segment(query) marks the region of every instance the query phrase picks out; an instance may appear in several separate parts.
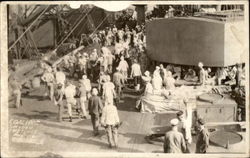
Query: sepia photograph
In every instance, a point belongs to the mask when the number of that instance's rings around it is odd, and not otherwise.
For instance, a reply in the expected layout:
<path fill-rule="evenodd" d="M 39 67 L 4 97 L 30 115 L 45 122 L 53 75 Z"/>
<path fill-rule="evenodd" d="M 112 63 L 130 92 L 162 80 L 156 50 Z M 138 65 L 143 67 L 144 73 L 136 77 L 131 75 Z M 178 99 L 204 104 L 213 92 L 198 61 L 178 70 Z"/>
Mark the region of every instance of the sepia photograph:
<path fill-rule="evenodd" d="M 183 157 L 190 155 L 197 157 L 249 157 L 249 28 L 248 1 L 192 2 L 144 1 L 134 2 L 130 1 L 112 2 L 104 1 L 86 2 L 82 1 L 42 2 L 17 2 L 1 3 L 1 142 L 1 157 L 37 157 L 41 158 L 88 157 L 172 157 L 177 155 Z"/>

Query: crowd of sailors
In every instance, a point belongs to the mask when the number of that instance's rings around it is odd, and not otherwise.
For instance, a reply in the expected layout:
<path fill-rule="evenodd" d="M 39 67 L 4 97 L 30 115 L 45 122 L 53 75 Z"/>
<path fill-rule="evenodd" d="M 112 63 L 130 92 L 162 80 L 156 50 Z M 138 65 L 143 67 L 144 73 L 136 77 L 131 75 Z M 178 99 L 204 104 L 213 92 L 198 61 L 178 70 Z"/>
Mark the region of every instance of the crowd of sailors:
<path fill-rule="evenodd" d="M 219 68 L 215 71 L 208 67 L 204 67 L 202 61 L 195 67 L 188 66 L 182 67 L 169 64 L 168 65 L 160 64 L 154 67 L 154 71 L 149 71 L 149 63 L 146 51 L 145 25 L 138 25 L 132 29 L 127 26 L 121 29 L 117 29 L 116 26 L 110 27 L 100 31 L 92 36 L 94 48 L 91 52 L 85 52 L 81 50 L 77 52 L 73 52 L 68 55 L 64 56 L 62 62 L 54 66 L 50 65 L 43 61 L 40 63 L 40 67 L 44 70 L 40 80 L 44 82 L 48 90 L 45 95 L 58 107 L 58 120 L 63 122 L 63 116 L 64 106 L 66 103 L 69 121 L 72 122 L 73 118 L 73 109 L 83 119 L 91 119 L 94 135 L 99 135 L 99 125 L 105 127 L 107 134 L 109 147 L 117 147 L 118 143 L 117 139 L 118 129 L 121 124 L 118 114 L 117 108 L 123 95 L 123 90 L 131 85 L 135 91 L 143 91 L 143 95 L 148 95 L 153 94 L 153 90 L 174 90 L 178 80 L 184 80 L 194 82 L 201 86 L 206 85 L 234 84 L 237 88 L 243 85 L 242 80 L 244 80 L 244 67 L 240 64 L 226 68 Z M 171 120 L 172 130 L 165 135 L 164 148 L 164 152 L 171 153 L 186 153 L 190 152 L 189 147 L 192 141 L 191 138 L 190 128 L 185 125 L 182 112 L 177 113 L 177 119 Z M 205 121 L 199 118 L 199 134 L 197 144 L 196 152 L 201 153 L 205 153 L 208 146 L 208 135 L 204 125 Z M 13 77 L 10 83 L 13 93 L 16 97 L 16 107 L 19 108 L 21 103 L 21 93 L 22 87 L 17 78 Z M 182 127 L 178 130 L 180 123 Z"/>

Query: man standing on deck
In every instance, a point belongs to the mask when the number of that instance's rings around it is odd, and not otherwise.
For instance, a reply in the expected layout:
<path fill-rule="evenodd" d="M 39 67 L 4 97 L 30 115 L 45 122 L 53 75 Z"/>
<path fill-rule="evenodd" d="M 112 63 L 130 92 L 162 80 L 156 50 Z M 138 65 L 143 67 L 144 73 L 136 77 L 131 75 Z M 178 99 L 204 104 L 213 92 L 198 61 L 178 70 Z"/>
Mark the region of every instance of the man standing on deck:
<path fill-rule="evenodd" d="M 102 65 L 104 69 L 105 74 L 108 70 L 108 65 L 109 65 L 108 61 L 108 57 L 111 52 L 110 53 L 109 47 L 108 49 L 106 43 L 101 49 L 102 54 L 103 58 Z"/>
<path fill-rule="evenodd" d="M 126 82 L 127 80 L 128 70 L 129 66 L 126 60 L 124 60 L 124 56 L 121 56 L 120 60 L 121 59 L 119 63 L 118 67 L 123 75 Z"/>
<path fill-rule="evenodd" d="M 85 103 L 87 100 L 87 93 L 86 88 L 84 84 L 84 82 L 85 81 L 81 80 L 80 81 L 79 93 L 80 99 L 79 98 L 80 105 L 82 112 L 83 115 L 81 117 L 86 119 L 87 118 L 87 114 L 86 110 Z"/>
<path fill-rule="evenodd" d="M 207 130 L 204 125 L 205 125 L 205 121 L 202 119 L 198 119 L 198 127 L 199 131 L 196 144 L 196 153 L 206 153 L 207 149 L 209 146 L 209 135 Z"/>
<path fill-rule="evenodd" d="M 115 97 L 116 99 L 115 86 L 111 81 L 111 79 L 109 75 L 106 76 L 106 81 L 103 85 L 103 93 L 102 95 L 106 106 L 107 103 L 109 103 L 113 104 L 113 101 Z"/>
<path fill-rule="evenodd" d="M 78 76 L 86 75 L 86 67 L 88 58 L 86 57 L 88 56 L 87 53 L 83 53 L 83 55 L 79 58 L 78 63 L 79 61 L 78 65 L 79 63 L 80 72 Z"/>
<path fill-rule="evenodd" d="M 16 75 L 10 82 L 10 86 L 15 97 L 15 104 L 16 108 L 19 108 L 21 103 L 21 90 L 22 86 L 21 85 L 18 81 Z"/>
<path fill-rule="evenodd" d="M 241 64 L 236 64 L 236 70 L 237 68 L 235 78 L 236 82 L 236 86 L 239 87 L 243 84 L 241 84 L 242 73 L 243 75 L 242 71 L 243 73 L 242 66 Z"/>
<path fill-rule="evenodd" d="M 114 147 L 117 148 L 118 146 L 118 130 L 120 123 L 120 122 L 117 109 L 113 104 L 109 103 L 108 104 L 104 106 L 102 115 L 101 120 L 101 125 L 104 126 L 105 129 L 107 134 L 108 139 L 109 147 L 112 148 L 112 142 L 114 143 Z"/>
<path fill-rule="evenodd" d="M 190 125 L 189 125 L 187 120 L 184 118 L 184 114 L 183 111 L 179 111 L 177 114 L 177 118 L 179 121 L 178 126 L 177 124 L 178 130 L 179 131 L 183 134 L 185 141 L 186 145 L 186 149 L 185 153 L 190 153 L 190 147 L 192 140 L 191 129 Z"/>
<path fill-rule="evenodd" d="M 108 66 L 108 74 L 111 74 L 113 70 L 113 66 L 112 68 L 113 64 L 114 59 L 115 61 L 115 56 L 110 52 L 112 51 L 109 51 L 107 56 Z"/>
<path fill-rule="evenodd" d="M 89 113 L 91 117 L 91 121 L 93 126 L 94 134 L 95 136 L 99 135 L 99 130 L 98 132 L 99 124 L 99 119 L 102 113 L 103 105 L 101 99 L 98 95 L 98 90 L 95 88 L 93 88 L 92 93 L 92 95 L 90 99 L 89 100 L 88 105 Z"/>
<path fill-rule="evenodd" d="M 62 120 L 63 109 L 64 109 L 63 103 L 64 89 L 64 85 L 62 83 L 58 83 L 56 89 L 55 87 L 54 98 L 54 103 L 57 107 L 58 105 L 58 121 L 61 122 Z"/>
<path fill-rule="evenodd" d="M 92 53 L 91 53 L 89 58 L 89 62 L 90 66 L 89 64 L 90 71 L 89 69 L 90 73 L 90 76 L 89 77 L 93 80 L 95 80 L 97 76 L 96 72 L 95 68 L 96 70 L 96 62 L 98 58 L 97 49 L 94 49 Z"/>
<path fill-rule="evenodd" d="M 64 88 L 66 77 L 66 76 L 63 71 L 62 71 L 60 67 L 56 67 L 57 72 L 56 70 L 55 74 L 56 84 L 62 84 L 63 88 Z"/>
<path fill-rule="evenodd" d="M 75 72 L 76 68 L 76 63 L 77 59 L 74 53 L 71 53 L 69 56 L 68 63 L 69 61 L 69 65 L 70 75 L 73 79 L 75 74 L 76 70 Z"/>
<path fill-rule="evenodd" d="M 171 71 L 166 71 L 166 73 L 164 77 L 163 84 L 167 90 L 173 90 L 175 87 L 175 80 L 172 75 Z"/>
<path fill-rule="evenodd" d="M 184 138 L 182 134 L 183 133 L 178 132 L 178 128 L 177 126 L 179 122 L 179 120 L 177 119 L 173 119 L 170 121 L 172 128 L 169 132 L 168 131 L 165 135 L 164 144 L 164 153 L 185 153 L 186 149 L 186 146 Z"/>
<path fill-rule="evenodd" d="M 87 75 L 83 75 L 82 78 L 82 79 L 81 83 L 85 86 L 87 94 L 87 100 L 89 98 L 91 94 L 90 93 L 92 86 L 90 81 L 87 77 Z"/>
<path fill-rule="evenodd" d="M 122 95 L 122 87 L 125 85 L 124 78 L 120 71 L 118 67 L 117 66 L 116 71 L 113 75 L 113 82 L 115 86 L 115 91 L 117 95 L 116 104 L 119 103 L 120 99 L 120 98 Z"/>
<path fill-rule="evenodd" d="M 131 72 L 130 78 L 134 77 L 132 78 L 134 78 L 134 82 L 135 90 L 138 91 L 139 91 L 140 87 L 140 83 L 141 83 L 140 81 L 142 73 L 141 72 L 141 68 L 136 59 L 135 58 L 134 63 L 131 68 L 132 69 Z"/>
<path fill-rule="evenodd" d="M 103 93 L 103 85 L 106 81 L 106 79 L 107 75 L 102 71 L 101 70 L 99 77 L 98 82 L 97 80 L 98 84 L 98 90 L 101 96 Z"/>
<path fill-rule="evenodd" d="M 45 73 L 44 73 L 41 78 L 46 84 L 46 85 L 48 88 L 50 100 L 53 100 L 54 92 L 54 78 L 55 80 L 54 75 L 52 72 L 52 68 L 50 67 L 48 67 L 46 71 L 45 69 Z M 47 96 L 47 92 L 45 95 Z"/>
<path fill-rule="evenodd" d="M 70 122 L 72 122 L 72 106 L 75 106 L 76 104 L 77 103 L 75 98 L 74 98 L 76 94 L 76 87 L 68 81 L 67 86 L 65 89 L 65 93 L 66 101 L 68 109 L 68 111 Z"/>
<path fill-rule="evenodd" d="M 204 85 L 205 81 L 205 71 L 203 67 L 203 63 L 201 62 L 198 63 L 199 71 L 199 78 L 198 76 L 199 80 L 199 83 L 202 85 Z"/>

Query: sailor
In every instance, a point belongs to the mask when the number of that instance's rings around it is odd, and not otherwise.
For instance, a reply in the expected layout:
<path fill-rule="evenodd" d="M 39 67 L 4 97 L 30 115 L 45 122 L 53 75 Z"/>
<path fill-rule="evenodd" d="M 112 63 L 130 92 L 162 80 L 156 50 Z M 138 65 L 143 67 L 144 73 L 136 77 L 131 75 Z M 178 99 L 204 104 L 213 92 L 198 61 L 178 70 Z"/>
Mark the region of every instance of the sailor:
<path fill-rule="evenodd" d="M 118 67 L 123 75 L 125 80 L 126 81 L 127 81 L 128 69 L 129 68 L 128 64 L 126 60 L 125 61 L 123 56 L 121 56 L 121 58 L 119 59 L 121 59 L 119 63 Z"/>
<path fill-rule="evenodd" d="M 159 73 L 160 75 L 160 67 L 158 66 L 156 66 L 154 71 L 153 74 L 154 77 L 156 73 L 158 74 Z"/>
<path fill-rule="evenodd" d="M 102 112 L 101 121 L 100 120 L 102 127 L 103 125 L 105 129 L 107 134 L 108 142 L 110 148 L 112 148 L 112 141 L 113 143 L 115 148 L 119 147 L 118 146 L 118 129 L 120 125 L 120 120 L 118 114 L 117 108 L 111 103 L 107 103 L 109 104 L 105 105 Z"/>
<path fill-rule="evenodd" d="M 182 70 L 180 66 L 174 66 L 173 69 L 173 78 L 177 80 L 181 79 L 181 74 Z"/>
<path fill-rule="evenodd" d="M 169 18 L 169 14 L 167 10 L 165 12 L 164 18 Z"/>
<path fill-rule="evenodd" d="M 236 70 L 237 68 L 235 78 L 236 82 L 236 86 L 239 87 L 241 86 L 241 80 L 243 75 L 241 74 L 243 74 L 242 65 L 240 64 L 236 64 Z"/>
<path fill-rule="evenodd" d="M 111 52 L 110 50 L 107 55 L 108 69 L 108 74 L 111 74 L 113 69 L 112 66 L 113 66 L 113 62 L 115 58 L 115 57 Z"/>
<path fill-rule="evenodd" d="M 86 57 L 88 56 L 87 53 L 83 53 L 83 55 L 79 58 L 78 62 L 79 61 L 78 65 L 79 63 L 80 72 L 79 76 L 85 75 L 86 74 L 87 62 L 88 58 Z"/>
<path fill-rule="evenodd" d="M 96 35 L 98 34 L 94 34 L 92 40 L 94 45 L 96 46 L 100 44 L 101 43 L 101 39 Z"/>
<path fill-rule="evenodd" d="M 120 55 L 123 50 L 124 50 L 123 45 L 120 39 L 117 40 L 120 42 L 116 42 L 115 45 L 115 55 L 118 56 Z"/>
<path fill-rule="evenodd" d="M 149 63 L 149 59 L 146 52 L 146 46 L 143 46 L 143 51 L 141 53 L 139 60 L 139 62 L 141 66 L 141 71 L 144 72 L 147 70 Z"/>
<path fill-rule="evenodd" d="M 69 81 L 68 80 L 65 90 L 65 94 L 68 111 L 69 117 L 70 120 L 68 121 L 72 122 L 72 107 L 77 105 L 75 104 L 77 103 L 75 98 L 74 98 L 76 94 L 76 86 L 74 85 Z"/>
<path fill-rule="evenodd" d="M 159 70 L 160 69 L 157 65 L 156 71 L 155 69 L 153 76 L 152 83 L 154 90 L 159 91 L 162 89 L 162 83 L 163 85 L 162 80 L 162 78 L 161 78 Z"/>
<path fill-rule="evenodd" d="M 99 77 L 98 82 L 97 80 L 98 84 L 98 89 L 101 95 L 103 94 L 103 85 L 106 81 L 106 79 L 107 75 L 102 71 L 101 70 Z"/>
<path fill-rule="evenodd" d="M 160 68 L 159 72 L 160 70 L 160 75 L 162 78 L 163 81 L 164 79 L 164 78 L 166 71 L 163 65 L 164 64 L 160 64 Z"/>
<path fill-rule="evenodd" d="M 178 126 L 177 124 L 178 130 L 179 131 L 182 133 L 185 140 L 186 145 L 186 149 L 185 153 L 190 153 L 190 146 L 192 142 L 191 127 L 191 123 L 188 122 L 187 119 L 184 118 L 184 113 L 183 111 L 179 111 L 177 114 L 177 118 L 179 121 Z"/>
<path fill-rule="evenodd" d="M 167 90 L 171 90 L 175 89 L 175 80 L 172 76 L 172 75 L 171 71 L 167 71 L 165 76 L 163 82 L 164 85 Z"/>
<path fill-rule="evenodd" d="M 84 84 L 84 80 L 80 80 L 79 94 L 80 98 L 79 100 L 80 104 L 80 105 L 82 112 L 83 115 L 80 117 L 84 118 L 87 118 L 87 114 L 86 110 L 85 103 L 87 100 L 87 93 L 86 88 Z"/>
<path fill-rule="evenodd" d="M 151 81 L 151 79 L 149 71 L 147 71 L 143 74 L 145 74 L 145 76 L 143 76 L 143 81 L 144 79 L 145 85 L 144 96 L 145 96 L 153 94 L 153 87 L 150 81 Z"/>
<path fill-rule="evenodd" d="M 113 75 L 113 82 L 115 86 L 115 91 L 117 95 L 117 103 L 119 103 L 120 98 L 122 94 L 122 88 L 124 87 L 125 83 L 124 78 L 120 71 L 118 67 L 117 66 L 116 71 Z"/>
<path fill-rule="evenodd" d="M 199 83 L 202 85 L 206 84 L 205 83 L 205 77 L 206 77 L 204 68 L 203 67 L 203 63 L 201 62 L 198 63 L 199 71 L 199 78 L 198 76 L 199 80 Z"/>
<path fill-rule="evenodd" d="M 216 79 L 215 78 L 217 77 L 213 76 L 212 78 L 211 73 L 211 68 L 207 68 L 205 71 L 205 81 L 206 85 L 210 85 L 214 86 L 216 82 Z"/>
<path fill-rule="evenodd" d="M 122 30 L 118 30 L 117 34 L 118 34 L 119 41 L 121 41 L 122 43 L 123 39 L 125 33 L 123 29 Z"/>
<path fill-rule="evenodd" d="M 93 51 L 90 56 L 89 61 L 90 74 L 92 79 L 96 79 L 96 74 L 95 70 L 96 62 L 98 58 L 97 49 L 93 49 Z"/>
<path fill-rule="evenodd" d="M 107 69 L 107 62 L 105 60 L 104 56 L 102 55 L 100 56 L 99 56 L 96 62 L 96 65 L 99 65 L 99 69 L 98 67 L 97 70 L 94 72 L 97 73 L 99 71 L 107 72 L 106 71 L 105 69 Z M 96 74 L 95 75 L 96 77 Z"/>
<path fill-rule="evenodd" d="M 131 43 L 131 39 L 132 35 L 131 37 L 132 31 L 131 33 L 128 29 L 125 34 L 126 35 L 126 39 L 125 43 L 126 41 L 129 45 Z"/>
<path fill-rule="evenodd" d="M 100 121 L 99 119 L 102 113 L 103 105 L 101 99 L 98 95 L 98 90 L 95 88 L 93 88 L 92 93 L 92 95 L 89 100 L 88 105 L 89 113 L 91 117 L 91 121 L 93 126 L 94 135 L 96 136 L 99 135 L 99 121 Z"/>
<path fill-rule="evenodd" d="M 196 76 L 196 72 L 191 68 L 189 68 L 187 73 L 185 74 L 184 79 L 184 80 L 189 81 L 194 81 Z"/>
<path fill-rule="evenodd" d="M 207 151 L 208 146 L 209 148 L 209 135 L 207 130 L 204 125 L 205 125 L 205 121 L 203 119 L 199 118 L 197 122 L 198 122 L 198 129 L 199 131 L 196 143 L 196 153 L 206 153 Z"/>
<path fill-rule="evenodd" d="M 113 34 L 116 34 L 118 30 L 117 29 L 116 25 L 113 25 L 113 29 L 112 30 Z"/>
<path fill-rule="evenodd" d="M 46 72 L 42 75 L 41 79 L 45 82 L 49 92 L 49 96 L 51 100 L 53 100 L 54 92 L 54 78 L 55 80 L 53 73 L 52 74 L 52 69 L 53 68 L 49 67 L 44 71 Z M 45 95 L 47 96 L 47 92 Z"/>
<path fill-rule="evenodd" d="M 22 87 L 20 83 L 17 78 L 17 76 L 15 76 L 11 79 L 10 84 L 10 86 L 15 97 L 15 104 L 16 108 L 19 108 L 21 104 L 21 89 Z"/>
<path fill-rule="evenodd" d="M 177 126 L 179 122 L 179 120 L 177 119 L 172 119 L 170 122 L 172 129 L 168 132 L 165 134 L 164 145 L 164 153 L 185 153 L 186 149 L 186 146 L 184 138 L 182 133 L 178 132 L 178 130 Z"/>
<path fill-rule="evenodd" d="M 116 98 L 115 87 L 115 86 L 111 81 L 111 79 L 109 75 L 106 76 L 106 81 L 103 85 L 103 94 L 102 96 L 104 100 L 106 106 L 108 103 L 114 104 L 113 103 L 114 98 Z"/>
<path fill-rule="evenodd" d="M 70 70 L 69 56 L 67 55 L 63 57 L 63 67 L 68 70 Z"/>
<path fill-rule="evenodd" d="M 228 74 L 227 74 L 226 70 L 222 67 L 223 68 L 218 68 L 216 72 L 216 76 L 217 84 L 220 85 L 221 85 L 223 80 L 225 80 Z"/>
<path fill-rule="evenodd" d="M 56 83 L 56 84 L 60 84 L 58 83 L 62 84 L 63 88 L 64 87 L 66 78 L 66 76 L 63 71 L 62 71 L 60 67 L 56 67 L 55 77 Z"/>
<path fill-rule="evenodd" d="M 109 57 L 111 53 L 111 51 L 106 47 L 106 43 L 101 49 L 102 53 L 103 58 L 104 57 L 103 61 L 104 71 L 105 73 L 108 69 L 108 67 L 110 63 L 109 62 Z M 112 66 L 112 63 L 111 64 Z"/>
<path fill-rule="evenodd" d="M 151 80 L 150 72 L 149 71 L 145 71 L 143 77 L 142 75 L 142 80 L 145 82 L 150 82 Z"/>
<path fill-rule="evenodd" d="M 112 42 L 113 33 L 110 27 L 109 29 L 106 36 L 106 42 L 108 46 L 111 46 Z"/>
<path fill-rule="evenodd" d="M 136 59 L 134 59 L 134 62 L 131 68 L 132 69 L 131 72 L 130 78 L 134 77 L 132 78 L 134 78 L 134 83 L 135 89 L 137 92 L 140 88 L 139 89 L 140 85 L 141 75 L 142 75 L 141 68 Z"/>
<path fill-rule="evenodd" d="M 90 93 L 92 87 L 91 84 L 90 80 L 87 78 L 87 75 L 83 75 L 82 77 L 82 81 L 81 81 L 84 86 L 85 86 L 87 95 L 87 98 L 89 98 L 91 94 Z"/>
<path fill-rule="evenodd" d="M 174 17 L 174 13 L 175 9 L 171 6 L 169 6 L 168 13 L 169 14 L 168 17 L 170 18 Z"/>
<path fill-rule="evenodd" d="M 77 59 L 73 52 L 69 55 L 68 61 L 69 63 L 69 68 L 71 77 L 74 78 L 74 77 L 76 70 L 76 63 Z"/>
<path fill-rule="evenodd" d="M 62 120 L 63 108 L 64 110 L 63 103 L 64 90 L 64 86 L 63 84 L 59 82 L 56 87 L 55 89 L 54 98 L 54 103 L 57 107 L 58 105 L 58 121 L 61 122 Z"/>
<path fill-rule="evenodd" d="M 128 49 L 129 51 L 129 46 L 130 42 L 129 44 L 130 41 L 126 39 L 122 44 L 123 48 L 123 53 L 125 57 L 125 59 L 128 59 L 129 57 Z"/>

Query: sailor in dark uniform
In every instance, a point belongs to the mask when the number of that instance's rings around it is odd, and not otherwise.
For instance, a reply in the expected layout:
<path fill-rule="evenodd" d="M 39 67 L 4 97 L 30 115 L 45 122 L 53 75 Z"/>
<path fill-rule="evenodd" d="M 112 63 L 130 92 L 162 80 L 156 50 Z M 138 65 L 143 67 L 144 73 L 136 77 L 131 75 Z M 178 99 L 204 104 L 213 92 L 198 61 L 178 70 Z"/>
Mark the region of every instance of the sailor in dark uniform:
<path fill-rule="evenodd" d="M 209 146 L 209 134 L 207 130 L 204 125 L 205 125 L 205 121 L 202 119 L 198 119 L 198 131 L 199 129 L 196 145 L 196 153 L 206 153 L 207 149 Z"/>

